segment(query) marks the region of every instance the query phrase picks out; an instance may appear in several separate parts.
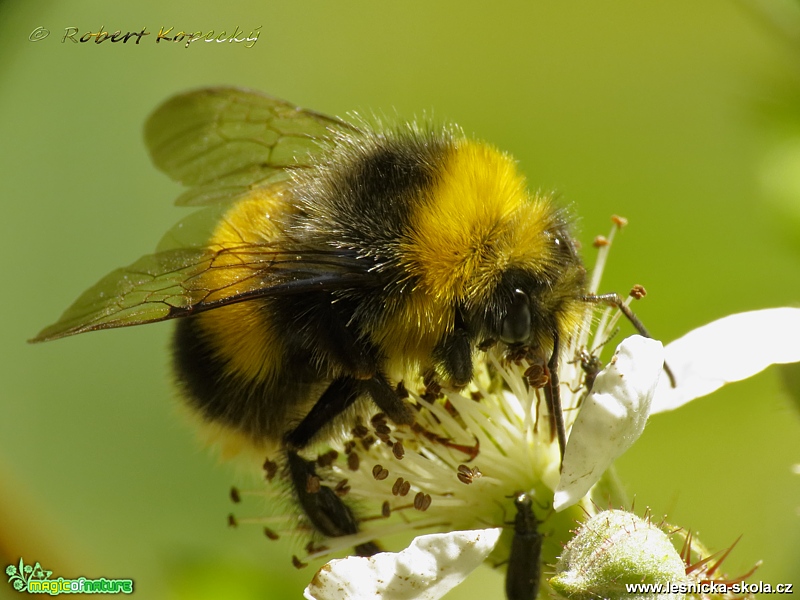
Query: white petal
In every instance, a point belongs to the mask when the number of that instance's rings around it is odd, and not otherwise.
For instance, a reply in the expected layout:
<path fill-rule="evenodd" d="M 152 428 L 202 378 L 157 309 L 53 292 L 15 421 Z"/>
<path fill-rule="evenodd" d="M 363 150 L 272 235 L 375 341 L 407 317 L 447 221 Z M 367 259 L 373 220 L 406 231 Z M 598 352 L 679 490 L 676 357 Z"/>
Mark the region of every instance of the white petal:
<path fill-rule="evenodd" d="M 694 330 L 665 347 L 665 359 L 675 376 L 677 386 L 673 389 L 666 377 L 661 377 L 653 403 L 652 412 L 656 413 L 674 409 L 693 399 L 709 394 L 727 383 L 738 381 L 756 374 L 772 364 L 790 363 L 800 361 L 800 308 L 774 308 L 731 315 Z"/>
<path fill-rule="evenodd" d="M 597 376 L 591 392 L 585 400 L 578 416 L 571 430 L 563 461 L 561 478 L 555 492 L 554 507 L 558 512 L 572 505 L 583 497 L 615 459 L 631 446 L 636 439 L 641 435 L 650 412 L 650 405 L 664 362 L 663 346 L 659 341 L 636 335 L 626 339 L 618 346 L 615 354 L 608 366 Z"/>
<path fill-rule="evenodd" d="M 484 530 L 464 531 L 428 535 L 417 537 L 408 548 L 398 553 L 380 553 L 370 557 L 351 557 L 331 561 L 320 569 L 304 592 L 304 596 L 309 600 L 359 600 L 363 599 L 420 600 L 436 600 L 461 582 L 488 557 L 499 539 L 502 528 L 493 528 Z"/>

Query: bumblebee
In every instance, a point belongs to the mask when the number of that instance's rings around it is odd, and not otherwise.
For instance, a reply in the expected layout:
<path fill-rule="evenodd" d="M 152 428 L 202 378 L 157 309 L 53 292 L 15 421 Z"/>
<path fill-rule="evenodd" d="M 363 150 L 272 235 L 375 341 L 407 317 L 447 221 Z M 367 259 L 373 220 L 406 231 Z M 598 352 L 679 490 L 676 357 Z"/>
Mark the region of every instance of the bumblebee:
<path fill-rule="evenodd" d="M 163 241 L 159 251 L 107 276 L 81 296 L 55 324 L 43 330 L 33 341 L 49 340 L 89 331 L 179 318 L 173 344 L 175 373 L 190 407 L 226 441 L 240 439 L 261 448 L 277 445 L 306 446 L 353 405 L 371 400 L 396 423 L 410 423 L 414 415 L 393 387 L 406 377 L 432 371 L 451 386 L 469 383 L 476 344 L 489 339 L 553 348 L 553 340 L 569 336 L 583 317 L 584 272 L 563 214 L 546 195 L 531 195 L 512 158 L 486 144 L 468 139 L 455 127 L 437 128 L 406 124 L 386 131 L 327 117 L 252 91 L 212 87 L 173 97 L 152 114 L 145 127 L 146 143 L 157 167 L 190 188 L 177 203 L 207 207 L 194 220 L 214 222 L 209 235 L 187 240 L 182 231 L 196 226 L 184 221 Z"/>
<path fill-rule="evenodd" d="M 547 362 L 551 376 L 545 390 L 563 454 L 565 437 L 558 392 L 557 367 L 562 344 L 577 332 L 592 302 L 619 304 L 641 332 L 647 334 L 616 295 L 590 296 L 586 294 L 586 273 L 571 234 L 569 218 L 548 194 L 531 192 L 512 158 L 490 145 L 467 137 L 457 127 L 408 124 L 387 128 L 328 117 L 254 91 L 222 87 L 191 91 L 168 100 L 150 116 L 145 128 L 146 143 L 156 167 L 189 188 L 176 203 L 203 208 L 178 224 L 164 239 L 156 252 L 108 275 L 82 295 L 55 324 L 44 329 L 32 341 L 50 340 L 89 331 L 177 319 L 173 343 L 174 371 L 189 406 L 232 453 L 247 445 L 266 452 L 279 448 L 299 449 L 330 435 L 371 402 L 397 424 L 412 423 L 413 411 L 396 387 L 405 380 L 432 374 L 445 386 L 463 387 L 471 380 L 474 354 L 493 342 L 535 349 Z"/>
<path fill-rule="evenodd" d="M 31 341 L 40 342 L 90 331 L 177 319 L 173 343 L 174 372 L 187 405 L 226 455 L 253 448 L 262 456 L 283 452 L 296 500 L 315 529 L 329 538 L 358 532 L 358 519 L 331 489 L 319 485 L 312 463 L 297 453 L 307 445 L 330 438 L 373 405 L 397 424 L 412 424 L 414 416 L 403 382 L 427 380 L 458 389 L 470 383 L 475 354 L 496 343 L 505 344 L 513 355 L 540 357 L 550 373 L 544 383 L 550 418 L 563 455 L 566 442 L 557 374 L 561 348 L 578 332 L 592 303 L 616 304 L 644 336 L 646 330 L 616 294 L 598 296 L 586 294 L 586 274 L 571 233 L 570 219 L 548 194 L 531 192 L 512 158 L 488 144 L 468 138 L 457 127 L 410 124 L 386 127 L 328 117 L 254 91 L 222 87 L 196 90 L 173 97 L 155 110 L 145 125 L 145 141 L 156 167 L 189 188 L 175 203 L 198 208 L 166 234 L 156 252 L 104 277 Z M 518 506 L 520 525 L 518 571 L 533 563 L 539 542 L 530 505 L 521 499 Z M 528 597 L 538 582 L 511 574 L 509 597 Z M 358 554 L 372 554 L 380 548 L 370 541 L 355 548 Z"/>

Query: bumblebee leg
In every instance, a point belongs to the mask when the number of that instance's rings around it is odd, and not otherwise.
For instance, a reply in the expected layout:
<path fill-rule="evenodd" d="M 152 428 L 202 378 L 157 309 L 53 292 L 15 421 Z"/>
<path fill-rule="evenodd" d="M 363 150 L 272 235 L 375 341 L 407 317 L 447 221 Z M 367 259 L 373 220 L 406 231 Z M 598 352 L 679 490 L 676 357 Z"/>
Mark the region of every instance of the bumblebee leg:
<path fill-rule="evenodd" d="M 544 390 L 550 416 L 551 430 L 555 426 L 560 452 L 562 462 L 564 457 L 566 442 L 566 436 L 560 394 L 560 388 L 558 376 L 558 361 L 560 349 L 559 338 L 558 334 L 554 332 L 553 352 L 548 363 L 549 376 L 549 380 Z"/>
<path fill-rule="evenodd" d="M 621 296 L 616 293 L 609 293 L 598 295 L 593 294 L 583 296 L 582 299 L 586 302 L 597 304 L 605 304 L 612 307 L 616 307 L 631 323 L 640 335 L 647 338 L 652 338 L 648 331 L 642 322 L 624 302 Z M 672 388 L 676 388 L 676 382 L 674 374 L 667 363 L 665 361 L 663 368 L 669 379 Z"/>
<path fill-rule="evenodd" d="M 290 447 L 297 448 L 305 447 L 323 428 L 334 420 L 353 403 L 363 392 L 363 381 L 349 377 L 342 377 L 333 381 L 296 428 L 287 434 L 285 440 Z"/>
<path fill-rule="evenodd" d="M 290 447 L 297 448 L 305 447 L 324 427 L 333 421 L 362 395 L 369 395 L 378 407 L 396 424 L 410 424 L 415 420 L 411 409 L 382 375 L 376 375 L 370 379 L 363 380 L 346 377 L 341 377 L 333 381 L 296 428 L 287 434 L 285 440 Z"/>
<path fill-rule="evenodd" d="M 409 425 L 414 422 L 414 415 L 410 407 L 398 393 L 381 374 L 376 374 L 372 379 L 362 382 L 365 391 L 368 392 L 374 402 L 387 416 L 393 423 Z"/>
<path fill-rule="evenodd" d="M 462 328 L 457 328 L 446 336 L 434 350 L 433 354 L 434 358 L 439 364 L 452 385 L 459 387 L 467 385 L 472 378 L 473 373 L 472 352 L 470 341 L 467 331 Z"/>
<path fill-rule="evenodd" d="M 328 537 L 339 537 L 358 533 L 359 529 L 357 520 L 350 509 L 336 494 L 330 487 L 321 484 L 316 474 L 313 462 L 306 460 L 290 449 L 287 453 L 287 462 L 292 485 L 299 504 L 312 526 L 321 534 Z M 370 541 L 356 546 L 356 553 L 361 556 L 370 556 L 382 550 L 375 542 Z"/>
<path fill-rule="evenodd" d="M 336 346 L 329 345 L 328 352 L 329 359 L 339 363 L 355 381 L 353 387 L 356 398 L 349 398 L 344 406 L 337 411 L 341 412 L 362 394 L 368 394 L 380 410 L 384 412 L 391 421 L 397 424 L 411 424 L 414 420 L 413 414 L 407 403 L 399 395 L 382 374 L 378 373 L 376 358 L 379 352 L 369 344 L 357 339 L 340 314 L 332 310 L 333 331 L 342 337 L 337 339 Z M 328 393 L 327 391 L 312 410 L 312 414 Z"/>

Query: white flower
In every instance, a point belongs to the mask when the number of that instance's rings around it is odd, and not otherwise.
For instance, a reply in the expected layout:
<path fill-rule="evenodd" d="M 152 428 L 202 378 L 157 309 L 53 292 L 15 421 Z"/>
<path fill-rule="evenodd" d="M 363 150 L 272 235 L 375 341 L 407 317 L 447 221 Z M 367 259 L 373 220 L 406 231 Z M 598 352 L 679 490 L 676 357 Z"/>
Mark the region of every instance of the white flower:
<path fill-rule="evenodd" d="M 435 600 L 463 581 L 466 576 L 486 559 L 500 537 L 501 530 L 496 528 L 486 530 L 453 532 L 445 534 L 432 534 L 417 537 L 408 548 L 398 553 L 381 553 L 371 557 L 353 557 L 331 561 L 315 577 L 306 589 L 304 595 L 309 600 L 320 600 L 330 598 L 341 600 L 364 598 L 391 598 L 395 600 Z"/>
<path fill-rule="evenodd" d="M 673 389 L 664 381 L 659 382 L 652 408 L 653 414 L 674 409 L 692 400 L 709 394 L 726 384 L 751 377 L 773 364 L 782 364 L 800 361 L 800 308 L 774 308 L 731 315 L 720 319 L 694 330 L 665 347 L 665 359 L 675 374 L 677 385 Z"/>

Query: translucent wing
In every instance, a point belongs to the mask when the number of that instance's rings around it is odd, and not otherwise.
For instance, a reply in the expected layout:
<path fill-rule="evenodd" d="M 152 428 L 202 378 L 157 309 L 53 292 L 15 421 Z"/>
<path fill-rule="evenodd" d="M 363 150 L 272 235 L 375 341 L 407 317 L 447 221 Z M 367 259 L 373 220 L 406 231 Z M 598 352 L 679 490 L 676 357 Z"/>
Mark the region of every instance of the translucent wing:
<path fill-rule="evenodd" d="M 255 91 L 222 87 L 196 90 L 173 97 L 155 110 L 145 125 L 145 139 L 155 165 L 176 180 L 192 188 L 177 199 L 177 203 L 195 205 L 214 204 L 179 223 L 161 242 L 159 251 L 109 274 L 78 298 L 56 323 L 44 329 L 30 341 L 39 342 L 94 330 L 136 325 L 184 316 L 257 297 L 371 285 L 375 279 L 364 262 L 339 251 L 291 251 L 264 240 L 264 232 L 238 231 L 240 243 L 208 244 L 214 230 L 227 211 L 226 200 L 278 197 L 282 181 L 288 179 L 294 170 L 307 169 L 338 133 L 357 133 L 357 129 L 346 122 L 305 110 Z"/>
<path fill-rule="evenodd" d="M 369 264 L 348 255 L 329 252 L 283 252 L 267 245 L 242 244 L 230 247 L 173 249 L 146 256 L 127 267 L 116 270 L 105 277 L 79 297 L 57 322 L 41 331 L 31 342 L 45 341 L 94 330 L 129 326 L 171 319 L 258 297 L 304 293 L 370 285 L 375 282 L 375 276 L 368 273 Z"/>
<path fill-rule="evenodd" d="M 174 179 L 192 188 L 175 200 L 179 205 L 203 205 L 240 197 L 253 189 L 288 178 L 293 170 L 310 168 L 314 157 L 324 150 L 335 132 L 357 132 L 357 128 L 341 120 L 316 113 L 255 91 L 229 87 L 217 87 L 197 90 L 175 96 L 156 109 L 145 124 L 145 141 L 156 166 Z"/>

